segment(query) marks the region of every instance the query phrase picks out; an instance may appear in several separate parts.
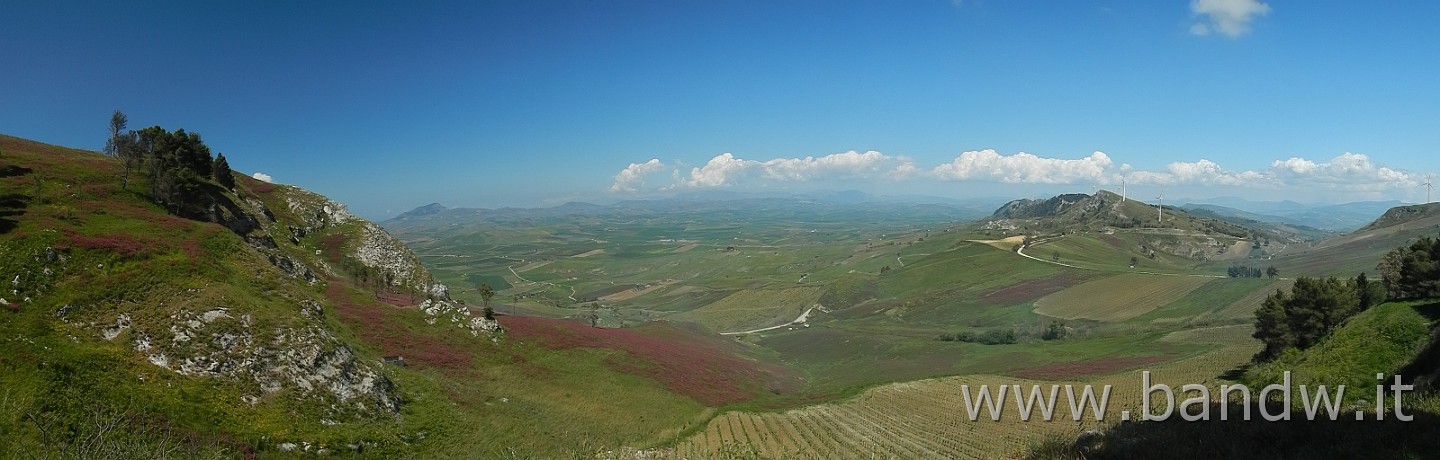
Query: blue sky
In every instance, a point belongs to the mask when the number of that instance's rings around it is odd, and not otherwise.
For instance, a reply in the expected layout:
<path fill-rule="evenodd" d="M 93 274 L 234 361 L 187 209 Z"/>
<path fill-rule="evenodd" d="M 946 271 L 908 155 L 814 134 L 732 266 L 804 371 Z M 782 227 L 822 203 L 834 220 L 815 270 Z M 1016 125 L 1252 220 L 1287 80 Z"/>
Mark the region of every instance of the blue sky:
<path fill-rule="evenodd" d="M 516 2 L 147 2 L 143 7 L 107 2 L 18 2 L 0 17 L 0 132 L 67 146 L 100 149 L 109 111 L 123 109 L 135 128 L 154 125 L 197 131 L 239 171 L 258 172 L 335 197 L 366 217 L 383 218 L 435 200 L 450 206 L 552 205 L 569 200 L 606 201 L 703 189 L 774 190 L 844 189 L 951 196 L 1028 195 L 1129 185 L 1136 196 L 1218 196 L 1315 201 L 1382 199 L 1424 201 L 1423 174 L 1440 170 L 1440 29 L 1433 26 L 1440 2 L 1224 1 L 904 1 L 613 2 L 536 0 Z"/>

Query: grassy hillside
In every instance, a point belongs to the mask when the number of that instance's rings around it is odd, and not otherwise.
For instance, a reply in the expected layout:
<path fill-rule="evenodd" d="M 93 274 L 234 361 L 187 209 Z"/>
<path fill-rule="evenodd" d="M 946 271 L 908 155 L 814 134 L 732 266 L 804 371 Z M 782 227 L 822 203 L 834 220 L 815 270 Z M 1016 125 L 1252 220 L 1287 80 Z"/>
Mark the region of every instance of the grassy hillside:
<path fill-rule="evenodd" d="M 608 335 L 603 330 L 569 324 L 542 326 L 520 317 L 500 317 L 505 334 L 448 295 L 413 254 L 377 226 L 347 213 L 342 205 L 296 187 L 264 183 L 237 174 L 233 191 L 207 183 L 217 205 L 206 219 L 175 218 L 149 200 L 145 176 L 136 173 L 125 187 L 118 159 L 0 135 L 0 276 L 6 283 L 0 308 L 0 457 L 31 455 L 88 458 L 307 456 L 326 453 L 368 457 L 590 457 L 600 451 L 662 444 L 705 422 L 715 407 L 783 394 L 795 386 L 786 369 L 768 362 L 764 355 L 704 331 L 658 324 Z M 724 372 L 729 378 L 700 383 L 672 380 L 679 366 L 698 364 Z"/>
<path fill-rule="evenodd" d="M 1413 301 L 1382 304 L 1350 318 L 1342 328 L 1332 333 L 1320 343 L 1302 353 L 1284 355 L 1275 361 L 1256 366 L 1247 372 L 1245 379 L 1255 385 L 1266 385 L 1280 381 L 1284 371 L 1290 371 L 1293 384 L 1322 385 L 1345 385 L 1353 391 L 1346 394 L 1349 401 L 1374 400 L 1375 374 L 1380 373 L 1390 376 L 1395 375 L 1412 362 L 1430 341 L 1430 332 L 1440 317 L 1440 303 Z"/>

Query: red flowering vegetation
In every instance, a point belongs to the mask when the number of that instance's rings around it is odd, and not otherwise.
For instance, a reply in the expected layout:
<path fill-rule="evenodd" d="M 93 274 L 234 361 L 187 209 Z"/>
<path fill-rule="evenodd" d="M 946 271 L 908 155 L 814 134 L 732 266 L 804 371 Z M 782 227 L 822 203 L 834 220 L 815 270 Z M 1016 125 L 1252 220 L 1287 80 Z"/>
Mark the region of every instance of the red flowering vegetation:
<path fill-rule="evenodd" d="M 1071 379 L 1108 374 L 1133 368 L 1147 364 L 1166 361 L 1172 357 L 1163 356 L 1113 357 L 1107 357 L 1090 360 L 1050 364 L 1014 372 L 1014 376 L 1028 379 L 1057 380 Z"/>
<path fill-rule="evenodd" d="M 81 185 L 81 191 L 86 194 L 92 196 L 99 196 L 108 197 L 119 193 L 120 189 L 119 184 L 111 183 L 87 183 Z"/>
<path fill-rule="evenodd" d="M 1114 235 L 1110 235 L 1101 235 L 1100 238 L 1102 241 L 1113 247 L 1120 249 L 1124 249 L 1128 246 L 1124 241 Z"/>
<path fill-rule="evenodd" d="M 339 265 L 343 263 L 343 245 L 345 241 L 345 235 L 337 233 L 324 236 L 320 240 L 324 255 L 328 261 L 334 264 Z"/>
<path fill-rule="evenodd" d="M 1032 279 L 984 294 L 979 300 L 984 303 L 999 305 L 1016 305 L 1034 301 L 1042 297 L 1079 284 L 1086 280 L 1086 277 L 1070 273 L 1065 273 L 1043 278 Z"/>
<path fill-rule="evenodd" d="M 617 370 L 655 380 L 670 391 L 690 397 L 706 405 L 719 406 L 751 400 L 764 391 L 782 392 L 794 390 L 786 386 L 782 368 L 738 356 L 729 340 L 682 329 L 674 325 L 662 322 L 636 328 L 597 328 L 569 321 L 519 316 L 502 317 L 502 324 L 513 339 L 535 341 L 547 347 L 558 349 L 581 348 L 600 348 L 620 351 L 625 355 L 608 358 L 605 363 Z"/>
<path fill-rule="evenodd" d="M 128 257 L 132 257 L 146 252 L 153 247 L 152 243 L 137 240 L 127 235 L 122 234 L 106 235 L 92 237 L 74 234 L 70 234 L 69 238 L 73 247 L 95 250 L 106 250 L 115 252 Z"/>
<path fill-rule="evenodd" d="M 196 221 L 173 215 L 150 212 L 143 218 L 153 224 L 158 225 L 163 229 L 170 231 L 189 231 L 201 224 Z"/>
<path fill-rule="evenodd" d="M 464 348 L 453 345 L 438 337 L 420 334 L 406 329 L 398 318 L 400 311 L 390 306 L 381 304 L 364 304 L 355 302 L 343 281 L 331 278 L 327 283 L 326 295 L 331 301 L 331 308 L 340 320 L 352 326 L 362 340 L 379 348 L 385 356 L 400 355 L 409 363 L 447 370 L 458 370 L 470 367 L 473 361 L 472 353 Z"/>
<path fill-rule="evenodd" d="M 419 297 L 415 295 L 387 292 L 376 292 L 376 299 L 397 308 L 408 308 L 417 306 L 419 303 Z"/>

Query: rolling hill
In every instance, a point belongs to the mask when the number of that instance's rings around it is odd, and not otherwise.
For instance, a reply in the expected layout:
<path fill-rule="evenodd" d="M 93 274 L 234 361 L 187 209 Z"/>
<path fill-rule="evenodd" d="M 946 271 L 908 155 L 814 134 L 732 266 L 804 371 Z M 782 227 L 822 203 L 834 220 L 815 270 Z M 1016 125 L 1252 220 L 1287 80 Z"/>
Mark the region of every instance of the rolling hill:
<path fill-rule="evenodd" d="M 1209 209 L 1220 213 L 1263 222 L 1277 222 L 1302 227 L 1309 227 L 1337 233 L 1351 232 L 1369 223 L 1378 215 L 1393 207 L 1402 206 L 1401 202 L 1396 200 L 1382 201 L 1362 201 L 1334 204 L 1304 204 L 1288 200 L 1277 202 L 1251 201 L 1235 197 L 1219 197 L 1204 199 L 1191 199 L 1176 201 L 1188 203 L 1183 207 Z"/>
<path fill-rule="evenodd" d="M 1351 233 L 1308 244 L 1298 245 L 1273 257 L 1273 263 L 1287 273 L 1314 275 L 1327 275 L 1352 276 L 1361 272 L 1375 272 L 1376 265 L 1383 254 L 1393 248 L 1407 244 L 1415 238 L 1426 235 L 1435 236 L 1440 233 L 1440 202 L 1421 205 L 1398 206 L 1389 210 L 1369 224 Z"/>

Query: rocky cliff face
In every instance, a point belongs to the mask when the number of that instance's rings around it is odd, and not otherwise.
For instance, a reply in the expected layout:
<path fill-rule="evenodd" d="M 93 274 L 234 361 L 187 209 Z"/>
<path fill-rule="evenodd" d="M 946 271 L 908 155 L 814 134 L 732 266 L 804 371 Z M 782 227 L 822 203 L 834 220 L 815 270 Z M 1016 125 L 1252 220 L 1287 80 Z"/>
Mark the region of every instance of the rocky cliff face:
<path fill-rule="evenodd" d="M 1087 207 L 1091 210 L 1097 209 L 1101 204 L 1100 200 L 1091 199 L 1091 196 L 1082 194 L 1065 194 L 1042 200 L 1022 199 L 1009 202 L 997 209 L 991 216 L 997 219 L 1012 219 L 1046 217 L 1054 217 L 1078 205 Z"/>
<path fill-rule="evenodd" d="M 363 265 L 384 275 L 392 287 L 412 289 L 440 299 L 448 299 L 448 288 L 438 282 L 427 272 L 409 249 L 379 226 L 350 214 L 344 205 L 317 194 L 296 187 L 282 186 L 285 203 L 289 212 L 301 220 L 302 225 L 286 227 L 294 241 L 307 235 L 340 228 L 353 228 L 352 238 L 340 247 L 322 249 L 343 251 L 345 257 L 352 257 Z M 334 268 L 326 266 L 327 275 L 335 275 Z"/>

